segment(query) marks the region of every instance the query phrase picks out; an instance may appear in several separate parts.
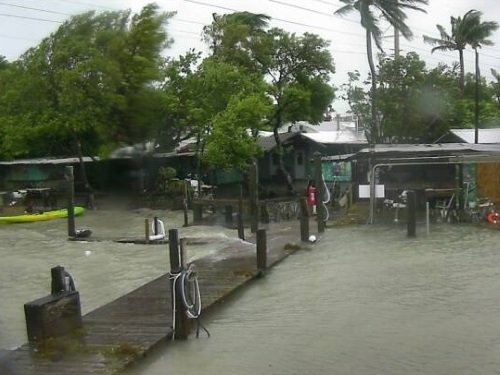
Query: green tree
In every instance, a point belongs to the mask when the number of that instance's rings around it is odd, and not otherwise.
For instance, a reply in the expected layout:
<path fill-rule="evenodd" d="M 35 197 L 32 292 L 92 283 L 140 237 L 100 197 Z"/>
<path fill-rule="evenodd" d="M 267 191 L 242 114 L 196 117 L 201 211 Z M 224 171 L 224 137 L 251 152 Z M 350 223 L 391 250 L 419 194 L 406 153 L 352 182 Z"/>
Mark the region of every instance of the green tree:
<path fill-rule="evenodd" d="M 26 156 L 41 156 L 78 155 L 81 161 L 83 153 L 92 155 L 105 149 L 109 150 L 113 144 L 139 142 L 148 138 L 152 131 L 150 124 L 153 103 L 159 103 L 153 84 L 160 77 L 159 68 L 162 61 L 161 52 L 170 43 L 163 27 L 171 14 L 161 12 L 155 4 L 146 5 L 138 14 L 132 16 L 130 11 L 121 11 L 98 13 L 90 12 L 72 17 L 36 47 L 29 50 L 15 63 L 5 91 L 1 94 L 9 124 L 17 124 L 14 128 L 6 127 L 8 132 L 12 131 L 17 134 L 5 134 L 6 149 L 15 149 L 17 143 Z M 28 140 L 33 145 L 27 148 L 23 146 Z M 83 175 L 85 180 L 84 168 L 81 162 Z"/>
<path fill-rule="evenodd" d="M 471 15 L 475 20 L 472 27 L 469 31 L 467 41 L 475 51 L 475 143 L 478 143 L 479 115 L 480 108 L 479 105 L 480 72 L 479 65 L 479 55 L 478 50 L 483 45 L 493 45 L 494 43 L 488 39 L 493 32 L 497 30 L 499 26 L 497 22 L 493 21 L 488 21 L 482 22 L 481 17 L 482 13 L 478 11 L 471 11 Z"/>
<path fill-rule="evenodd" d="M 301 37 L 277 28 L 273 28 L 266 33 L 254 47 L 254 58 L 260 71 L 265 73 L 265 80 L 270 83 L 268 92 L 274 103 L 273 110 L 268 122 L 274 134 L 278 156 L 278 168 L 286 178 L 289 189 L 293 190 L 291 177 L 284 164 L 283 155 L 283 149 L 279 135 L 279 129 L 288 122 L 307 121 L 313 124 L 319 124 L 323 119 L 324 113 L 334 98 L 335 94 L 335 89 L 330 83 L 331 76 L 335 71 L 333 60 L 328 50 L 329 43 L 315 34 L 304 33 Z"/>
<path fill-rule="evenodd" d="M 213 22 L 209 25 L 205 26 L 203 30 L 203 39 L 209 46 L 212 56 L 216 56 L 222 61 L 227 61 L 251 69 L 255 67 L 252 57 L 252 51 L 255 41 L 265 33 L 270 17 L 263 14 L 256 14 L 244 11 L 221 15 L 213 13 Z"/>
<path fill-rule="evenodd" d="M 378 84 L 377 95 L 379 99 L 379 110 L 382 115 L 381 127 L 385 138 L 384 142 L 405 143 L 433 143 L 448 131 L 455 121 L 454 114 L 459 94 L 455 84 L 455 76 L 443 65 L 431 70 L 427 70 L 424 62 L 413 52 L 394 60 L 390 59 L 382 60 L 379 66 Z"/>
<path fill-rule="evenodd" d="M 491 69 L 491 72 L 495 80 L 490 83 L 492 90 L 492 94 L 494 97 L 496 103 L 500 108 L 500 75 L 495 69 Z"/>
<path fill-rule="evenodd" d="M 196 151 L 198 158 L 198 176 L 201 169 L 201 161 L 204 160 L 214 167 L 228 168 L 232 165 L 228 161 L 235 163 L 234 167 L 248 163 L 255 154 L 252 144 L 256 143 L 255 137 L 267 116 L 269 101 L 266 91 L 267 84 L 263 81 L 262 76 L 256 73 L 250 73 L 242 68 L 228 63 L 219 61 L 216 57 L 211 57 L 204 60 L 189 80 L 188 91 L 194 93 L 189 97 L 182 98 L 186 112 L 185 132 L 195 137 L 196 141 Z M 251 132 L 248 137 L 242 131 L 242 127 Z M 258 122 L 256 111 L 260 111 L 260 117 Z M 231 145 L 231 136 L 236 143 Z M 247 115 L 244 110 L 250 110 Z"/>
<path fill-rule="evenodd" d="M 163 68 L 163 80 L 161 86 L 161 90 L 164 95 L 163 106 L 162 124 L 158 129 L 157 137 L 155 137 L 163 150 L 169 151 L 179 144 L 183 140 L 188 139 L 195 135 L 196 131 L 194 127 L 193 113 L 195 112 L 197 101 L 201 96 L 198 90 L 200 86 L 197 82 L 199 75 L 197 71 L 199 64 L 201 53 L 190 50 L 187 53 L 169 61 Z"/>
<path fill-rule="evenodd" d="M 322 120 L 324 112 L 334 98 L 334 89 L 329 83 L 330 77 L 334 72 L 333 60 L 327 48 L 328 42 L 313 34 L 307 33 L 301 36 L 276 28 L 265 31 L 268 17 L 245 12 L 222 16 L 214 16 L 214 23 L 205 29 L 205 39 L 211 47 L 215 59 L 236 65 L 249 74 L 259 74 L 268 84 L 266 90 L 273 103 L 272 111 L 268 117 L 264 112 L 261 116 L 274 132 L 279 158 L 279 168 L 286 177 L 291 188 L 291 179 L 284 165 L 282 156 L 283 152 L 278 132 L 285 123 L 302 120 L 318 123 Z"/>
<path fill-rule="evenodd" d="M 432 48 L 431 52 L 440 51 L 458 51 L 459 55 L 460 74 L 459 85 L 462 94 L 464 89 L 464 81 L 465 73 L 463 52 L 470 40 L 472 34 L 478 22 L 477 16 L 477 11 L 473 10 L 469 10 L 463 17 L 450 17 L 451 29 L 450 35 L 443 26 L 438 24 L 436 26 L 440 34 L 440 38 L 436 38 L 424 35 L 424 42 L 436 46 Z"/>
<path fill-rule="evenodd" d="M 376 95 L 376 86 L 377 76 L 375 64 L 373 56 L 372 39 L 381 51 L 382 49 L 381 45 L 382 31 L 379 26 L 379 15 L 388 22 L 395 28 L 402 33 L 403 36 L 408 39 L 412 37 L 412 33 L 406 22 L 407 17 L 405 11 L 407 9 L 426 12 L 420 5 L 427 5 L 429 0 L 339 0 L 345 5 L 336 11 L 335 14 L 343 16 L 354 11 L 360 13 L 361 23 L 366 33 L 366 41 L 367 55 L 371 76 L 371 121 L 370 128 L 371 142 L 377 142 L 382 135 L 379 132 L 377 121 Z M 378 14 L 374 11 L 378 9 Z"/>

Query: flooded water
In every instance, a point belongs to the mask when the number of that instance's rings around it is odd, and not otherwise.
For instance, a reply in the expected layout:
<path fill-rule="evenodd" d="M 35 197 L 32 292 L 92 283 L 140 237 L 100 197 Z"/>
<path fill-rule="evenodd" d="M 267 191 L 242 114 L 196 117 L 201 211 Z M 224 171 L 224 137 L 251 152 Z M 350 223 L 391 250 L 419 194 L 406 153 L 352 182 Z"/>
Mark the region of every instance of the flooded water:
<path fill-rule="evenodd" d="M 25 303 L 50 294 L 51 283 L 50 268 L 61 265 L 71 274 L 80 293 L 82 312 L 86 313 L 164 274 L 169 271 L 168 245 L 146 245 L 122 244 L 111 241 L 87 242 L 75 242 L 67 240 L 67 221 L 62 219 L 36 223 L 5 225 L 0 226 L 0 350 L 14 348 L 27 342 L 24 312 L 23 307 Z M 234 232 L 220 227 L 192 227 L 182 228 L 183 218 L 180 213 L 168 211 L 156 211 L 143 209 L 132 211 L 105 210 L 88 211 L 82 216 L 76 218 L 76 227 L 89 227 L 93 232 L 93 237 L 106 238 L 141 237 L 144 232 L 144 219 L 157 216 L 163 220 L 167 229 L 178 228 L 181 236 L 192 237 L 218 237 L 221 246 L 235 236 Z M 188 258 L 196 258 L 217 250 L 214 244 L 189 246 Z"/>
<path fill-rule="evenodd" d="M 407 239 L 404 227 L 361 226 L 330 229 L 311 251 L 298 251 L 268 273 L 266 277 L 255 282 L 206 319 L 204 323 L 211 333 L 211 339 L 204 336 L 174 343 L 131 370 L 128 375 L 161 375 L 169 373 L 238 374 L 425 374 L 500 374 L 500 232 L 478 227 L 441 224 L 432 227 L 430 235 L 419 233 L 417 239 Z"/>
<path fill-rule="evenodd" d="M 212 336 L 179 341 L 149 356 L 144 362 L 128 371 L 127 375 L 163 375 L 168 373 L 239 374 L 415 374 L 500 374 L 500 232 L 475 226 L 440 224 L 432 226 L 429 236 L 420 227 L 416 239 L 407 239 L 404 226 L 363 225 L 329 229 L 311 250 L 297 252 L 232 298 L 203 321 Z M 26 342 L 23 304 L 50 293 L 50 268 L 60 263 L 73 275 L 81 296 L 83 313 L 87 312 L 163 274 L 169 269 L 167 246 L 125 245 L 109 241 L 87 243 L 66 241 L 66 221 L 56 220 L 51 222 L 0 227 L 0 255 L 2 260 L 0 278 L 0 349 L 12 348 Z M 77 220 L 77 226 L 89 226 L 98 237 L 141 236 L 145 218 L 157 215 L 164 219 L 168 228 L 178 227 L 184 236 L 218 236 L 224 243 L 237 233 L 218 227 L 193 227 L 182 229 L 182 215 L 146 210 L 132 212 L 104 211 L 88 212 Z M 217 250 L 214 244 L 189 247 L 189 257 L 198 257 Z"/>

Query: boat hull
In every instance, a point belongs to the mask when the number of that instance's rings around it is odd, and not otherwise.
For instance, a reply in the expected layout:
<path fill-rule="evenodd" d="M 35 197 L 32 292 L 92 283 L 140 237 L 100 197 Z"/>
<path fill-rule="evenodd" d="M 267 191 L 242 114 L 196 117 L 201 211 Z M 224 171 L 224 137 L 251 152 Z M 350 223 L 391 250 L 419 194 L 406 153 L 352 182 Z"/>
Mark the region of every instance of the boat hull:
<path fill-rule="evenodd" d="M 27 214 L 11 216 L 0 216 L 0 224 L 26 223 L 31 222 L 45 221 L 60 218 L 64 218 L 68 216 L 67 209 L 62 209 L 58 210 L 47 211 L 42 213 L 32 214 Z M 76 206 L 74 208 L 74 212 L 75 216 L 83 214 L 85 208 Z"/>

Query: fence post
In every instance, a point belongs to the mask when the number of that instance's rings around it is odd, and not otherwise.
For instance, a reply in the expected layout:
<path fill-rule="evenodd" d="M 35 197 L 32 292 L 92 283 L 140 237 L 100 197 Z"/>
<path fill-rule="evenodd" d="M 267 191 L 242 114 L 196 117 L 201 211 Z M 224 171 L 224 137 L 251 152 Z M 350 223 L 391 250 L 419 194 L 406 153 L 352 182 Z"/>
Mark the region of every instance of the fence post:
<path fill-rule="evenodd" d="M 244 233 L 243 218 L 243 187 L 240 183 L 240 189 L 238 205 L 238 237 L 243 240 L 245 239 Z"/>
<path fill-rule="evenodd" d="M 407 228 L 408 234 L 407 232 L 408 237 L 415 237 L 416 235 L 416 196 L 415 191 L 408 191 L 407 194 Z"/>
<path fill-rule="evenodd" d="M 145 221 L 145 243 L 148 244 L 150 243 L 150 232 L 149 223 L 149 219 L 146 218 Z"/>
<path fill-rule="evenodd" d="M 307 198 L 305 197 L 301 197 L 300 200 L 300 225 L 301 241 L 305 241 L 304 242 L 309 240 L 309 211 L 307 205 Z"/>
<path fill-rule="evenodd" d="M 233 207 L 230 205 L 226 205 L 225 208 L 225 223 L 226 227 L 232 228 L 233 226 Z"/>
<path fill-rule="evenodd" d="M 250 198 L 250 204 L 251 226 L 251 232 L 256 233 L 258 229 L 259 212 L 258 201 L 258 168 L 257 163 L 254 159 L 250 167 L 250 184 L 249 188 Z"/>
<path fill-rule="evenodd" d="M 62 292 L 66 290 L 65 277 L 65 271 L 64 267 L 60 266 L 56 266 L 56 267 L 51 268 L 51 294 L 56 294 Z"/>
<path fill-rule="evenodd" d="M 256 235 L 257 260 L 257 268 L 259 273 L 263 273 L 267 267 L 267 237 L 265 229 L 258 229 Z"/>

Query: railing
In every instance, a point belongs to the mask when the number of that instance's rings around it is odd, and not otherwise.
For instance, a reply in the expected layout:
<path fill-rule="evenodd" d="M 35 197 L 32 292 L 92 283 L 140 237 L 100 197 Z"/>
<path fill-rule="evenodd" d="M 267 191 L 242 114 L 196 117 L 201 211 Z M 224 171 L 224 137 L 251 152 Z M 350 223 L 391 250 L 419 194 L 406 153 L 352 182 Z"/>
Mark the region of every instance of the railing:
<path fill-rule="evenodd" d="M 262 204 L 263 216 L 266 217 L 270 221 L 277 222 L 291 220 L 296 220 L 300 218 L 300 205 L 297 199 L 292 200 L 282 201 L 273 201 L 269 200 L 261 202 Z"/>

